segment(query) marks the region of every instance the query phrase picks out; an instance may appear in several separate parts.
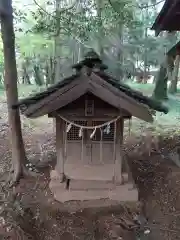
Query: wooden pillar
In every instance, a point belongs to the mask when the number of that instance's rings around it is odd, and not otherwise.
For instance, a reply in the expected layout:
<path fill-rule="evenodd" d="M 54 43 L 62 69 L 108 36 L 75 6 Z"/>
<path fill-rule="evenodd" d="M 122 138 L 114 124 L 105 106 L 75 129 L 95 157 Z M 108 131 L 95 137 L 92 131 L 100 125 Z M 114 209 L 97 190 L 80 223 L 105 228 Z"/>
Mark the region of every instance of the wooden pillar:
<path fill-rule="evenodd" d="M 56 118 L 53 117 L 52 119 L 53 121 L 53 133 L 57 132 L 56 131 Z"/>
<path fill-rule="evenodd" d="M 60 178 L 60 182 L 63 182 L 64 180 L 64 149 L 64 135 L 63 137 L 64 129 L 64 122 L 60 117 L 56 117 L 56 149 L 57 159 L 57 163 L 56 167 Z"/>
<path fill-rule="evenodd" d="M 116 130 L 115 135 L 116 133 L 115 142 L 116 146 L 115 147 L 115 162 L 114 177 L 115 183 L 122 184 L 122 151 L 123 135 L 124 124 L 124 120 L 125 119 L 121 118 L 117 121 L 116 126 Z"/>
<path fill-rule="evenodd" d="M 92 130 L 87 130 L 86 146 L 86 157 L 88 160 L 88 164 L 91 164 L 92 162 L 92 139 L 90 139 L 90 135 L 92 134 Z M 93 122 L 93 121 L 89 119 L 87 123 L 87 126 L 92 126 Z"/>
<path fill-rule="evenodd" d="M 133 183 L 134 182 L 131 170 L 129 166 L 128 161 L 127 159 L 124 159 L 123 164 L 124 169 L 121 170 L 123 171 L 124 170 L 123 182 L 129 182 Z M 123 138 L 122 140 L 122 145 L 123 143 Z"/>

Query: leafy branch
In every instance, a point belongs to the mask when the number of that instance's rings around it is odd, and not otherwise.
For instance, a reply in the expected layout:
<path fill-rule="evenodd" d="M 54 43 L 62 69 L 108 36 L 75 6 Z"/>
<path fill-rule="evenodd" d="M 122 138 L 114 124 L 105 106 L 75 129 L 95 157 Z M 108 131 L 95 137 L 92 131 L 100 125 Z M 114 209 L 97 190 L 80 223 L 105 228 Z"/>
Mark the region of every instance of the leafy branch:
<path fill-rule="evenodd" d="M 139 5 L 137 6 L 141 9 L 145 9 L 157 6 L 158 5 L 163 2 L 165 1 L 163 0 L 161 0 L 153 4 L 149 5 L 141 5 L 143 6 Z"/>
<path fill-rule="evenodd" d="M 142 10 L 145 9 L 154 7 L 158 5 L 163 2 L 165 1 L 163 0 L 161 0 L 153 4 L 147 5 L 148 4 L 144 5 L 143 4 L 141 5 L 137 4 L 139 5 L 131 5 L 131 7 L 137 7 Z M 112 0 L 108 0 L 109 3 L 113 10 L 117 13 L 119 13 L 119 11 L 117 11 L 117 9 L 115 5 L 114 4 L 113 2 L 112 4 Z M 123 3 L 126 4 L 127 6 L 127 3 Z"/>
<path fill-rule="evenodd" d="M 56 20 L 61 20 L 62 22 L 62 14 L 66 14 L 64 13 L 68 12 L 74 8 L 77 3 L 77 1 L 75 0 L 73 4 L 68 8 L 66 8 L 59 12 L 59 14 L 61 17 L 58 16 L 48 12 L 43 7 L 38 4 L 36 0 L 33 0 L 36 5 L 37 5 L 40 10 L 41 10 L 46 14 L 52 18 Z M 69 30 L 71 29 L 67 29 L 66 27 L 63 27 L 63 29 L 61 25 L 61 30 L 62 28 L 66 33 L 71 34 L 71 35 L 73 38 L 74 39 L 81 44 L 88 48 L 90 47 L 88 46 L 78 38 L 74 35 L 73 36 L 72 31 Z M 69 24 L 70 22 L 70 15 L 67 17 L 63 16 Z M 57 33 L 56 34 L 57 36 Z"/>
<path fill-rule="evenodd" d="M 75 0 L 71 6 L 67 8 L 65 8 L 58 13 L 61 14 L 74 8 L 77 2 L 76 0 Z M 33 0 L 36 5 L 42 10 L 44 11 L 48 14 L 49 14 L 44 8 L 40 6 L 36 0 Z M 57 18 L 58 18 L 58 17 L 57 16 Z"/>

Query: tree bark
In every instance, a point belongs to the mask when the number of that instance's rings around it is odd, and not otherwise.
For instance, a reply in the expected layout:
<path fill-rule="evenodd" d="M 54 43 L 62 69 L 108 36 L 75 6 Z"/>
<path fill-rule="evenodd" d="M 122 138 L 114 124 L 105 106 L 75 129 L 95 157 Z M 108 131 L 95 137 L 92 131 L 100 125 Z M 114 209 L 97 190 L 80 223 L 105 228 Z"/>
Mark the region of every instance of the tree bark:
<path fill-rule="evenodd" d="M 124 60 L 123 55 L 124 54 L 123 51 L 123 33 L 124 27 L 121 23 L 121 25 L 119 24 L 118 34 L 119 42 L 119 47 L 117 49 L 117 59 L 116 74 L 117 78 L 120 82 L 121 79 L 122 81 L 125 75 L 124 72 L 125 74 L 125 72 L 122 66 L 124 65 L 123 60 Z"/>
<path fill-rule="evenodd" d="M 148 55 L 147 46 L 148 34 L 148 30 L 147 26 L 145 26 L 144 33 L 144 68 L 143 79 L 143 83 L 146 84 L 148 79 L 147 64 L 148 66 Z M 145 20 L 146 22 L 149 14 L 148 9 L 148 8 L 147 6 L 145 10 L 144 22 Z"/>
<path fill-rule="evenodd" d="M 50 79 L 51 81 L 50 76 L 50 68 L 47 60 L 45 67 L 45 83 L 47 87 L 50 83 Z"/>
<path fill-rule="evenodd" d="M 23 70 L 22 76 L 22 80 L 23 84 L 27 84 L 31 85 L 31 83 L 29 75 L 27 69 L 26 62 L 23 62 L 22 65 L 22 72 Z"/>
<path fill-rule="evenodd" d="M 167 69 L 167 65 L 165 62 L 161 64 L 157 77 L 156 82 L 155 88 L 153 94 L 153 98 L 160 100 L 166 100 L 168 98 L 167 95 L 167 84 L 168 78 Z"/>
<path fill-rule="evenodd" d="M 179 71 L 180 59 L 180 55 L 177 55 L 175 60 L 174 69 L 172 75 L 171 83 L 170 84 L 169 89 L 169 93 L 174 94 L 177 92 L 178 75 Z"/>
<path fill-rule="evenodd" d="M 171 79 L 174 65 L 174 61 L 172 56 L 166 55 L 165 61 L 161 64 L 159 72 L 156 79 L 156 83 L 155 88 L 153 93 L 153 97 L 160 100 L 165 100 L 168 98 L 167 93 L 167 81 Z M 170 32 L 166 33 L 165 34 L 165 35 L 168 41 L 174 43 L 175 45 L 176 37 L 176 32 Z M 167 49 L 165 49 L 165 54 L 167 51 Z"/>
<path fill-rule="evenodd" d="M 103 28 L 102 14 L 103 2 L 102 0 L 96 0 L 97 17 L 98 23 L 98 37 L 97 42 L 98 40 L 97 44 L 98 42 L 98 53 L 101 59 L 103 59 L 103 57 L 104 51 L 102 43 L 104 33 Z"/>
<path fill-rule="evenodd" d="M 0 3 L 7 14 L 2 14 L 0 11 L 1 27 L 1 31 L 3 43 L 4 56 L 5 74 L 5 85 L 7 100 L 8 113 L 9 127 L 10 135 L 9 139 L 11 140 L 12 158 L 12 162 L 14 173 L 13 179 L 16 183 L 23 174 L 23 166 L 25 166 L 26 161 L 26 157 L 24 145 L 22 136 L 21 125 L 20 117 L 18 109 L 13 109 L 12 106 L 13 104 L 17 103 L 18 99 L 17 80 L 17 71 L 15 53 L 15 37 L 13 25 L 12 2 L 12 0 L 1 0 Z"/>
<path fill-rule="evenodd" d="M 83 58 L 84 56 L 84 49 L 85 51 L 83 44 L 82 43 L 78 43 L 78 61 L 76 62 L 80 62 Z"/>
<path fill-rule="evenodd" d="M 60 35 L 61 31 L 60 22 L 61 12 L 60 14 L 61 6 L 61 0 L 56 0 L 55 4 L 56 6 L 56 30 L 57 32 L 54 40 L 55 42 L 55 54 L 54 52 L 55 58 L 55 71 L 54 82 L 58 82 L 60 80 L 61 72 L 61 43 L 62 45 Z"/>
<path fill-rule="evenodd" d="M 38 65 L 34 65 L 34 77 L 35 81 L 38 86 L 42 86 L 44 84 L 44 80 L 41 75 L 40 69 Z"/>

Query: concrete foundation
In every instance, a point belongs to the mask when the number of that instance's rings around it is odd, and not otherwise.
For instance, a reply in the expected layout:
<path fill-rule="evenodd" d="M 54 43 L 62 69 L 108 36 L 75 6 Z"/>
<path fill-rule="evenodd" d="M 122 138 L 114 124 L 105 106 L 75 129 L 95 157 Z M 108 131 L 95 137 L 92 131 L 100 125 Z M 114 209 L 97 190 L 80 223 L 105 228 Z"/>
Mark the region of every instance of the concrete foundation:
<path fill-rule="evenodd" d="M 68 180 L 68 186 L 66 180 L 64 183 L 60 183 L 58 173 L 54 170 L 52 171 L 51 172 L 51 180 L 49 186 L 56 200 L 63 203 L 65 202 L 72 201 L 81 201 L 96 200 L 107 199 L 120 202 L 134 202 L 138 201 L 138 191 L 136 187 L 135 188 L 134 183 L 130 182 L 125 183 L 122 185 L 115 185 L 112 181 L 102 180 Z"/>

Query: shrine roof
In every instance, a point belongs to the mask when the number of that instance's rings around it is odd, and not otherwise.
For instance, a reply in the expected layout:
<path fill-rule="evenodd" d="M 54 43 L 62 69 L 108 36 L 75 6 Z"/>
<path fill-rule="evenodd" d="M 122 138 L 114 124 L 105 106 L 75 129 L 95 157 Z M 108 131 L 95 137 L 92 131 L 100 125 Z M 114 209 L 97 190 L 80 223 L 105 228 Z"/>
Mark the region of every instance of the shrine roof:
<path fill-rule="evenodd" d="M 66 94 L 67 98 L 64 98 L 63 103 L 65 106 L 65 102 L 72 101 L 78 98 L 78 96 L 82 95 L 87 91 L 91 91 L 94 95 L 91 85 L 95 86 L 96 90 L 96 97 L 99 93 L 106 102 L 114 103 L 110 100 L 114 97 L 112 96 L 117 97 L 117 93 L 118 94 L 120 101 L 116 107 L 120 105 L 126 100 L 127 106 L 123 108 L 126 108 L 130 103 L 133 110 L 133 104 L 140 108 L 145 111 L 149 109 L 165 113 L 169 113 L 167 107 L 163 106 L 160 102 L 155 100 L 150 97 L 145 96 L 139 91 L 133 89 L 124 83 L 121 82 L 111 76 L 104 71 L 103 70 L 107 68 L 102 62 L 97 54 L 92 57 L 86 56 L 84 60 L 77 64 L 72 67 L 76 69 L 76 74 L 62 80 L 48 88 L 46 90 L 24 99 L 20 99 L 18 103 L 11 107 L 15 108 L 19 107 L 24 114 L 28 117 L 31 117 L 33 111 L 29 112 L 27 110 L 28 108 L 32 108 L 36 111 L 47 104 L 51 102 L 51 106 L 53 106 L 53 111 L 55 108 L 53 102 L 56 96 L 60 99 L 58 94 L 61 94 L 60 97 Z M 81 70 L 84 66 L 92 70 L 89 76 L 84 76 Z M 88 79 L 87 86 L 83 85 L 86 77 Z M 107 89 L 103 88 L 103 82 L 100 81 L 104 81 Z M 95 66 L 98 66 L 99 71 L 95 71 Z M 136 115 L 132 109 L 132 116 Z M 33 108 L 32 105 L 37 105 L 38 107 Z M 78 85 L 82 85 L 81 88 L 78 89 Z M 107 94 L 102 95 L 105 90 Z M 112 86 L 112 91 L 109 90 Z M 75 91 L 75 88 L 77 88 L 78 91 Z M 63 90 L 63 93 L 58 91 Z M 48 110 L 50 112 L 50 106 Z M 68 88 L 71 84 L 72 86 Z M 69 90 L 69 95 L 67 94 Z M 39 102 L 41 104 L 38 106 Z M 68 100 L 66 99 L 71 98 Z M 150 120 L 150 114 L 149 117 Z"/>
<path fill-rule="evenodd" d="M 171 56 L 175 58 L 177 54 L 178 56 L 180 53 L 180 41 L 178 41 L 167 53 L 167 55 Z"/>
<path fill-rule="evenodd" d="M 154 23 L 152 27 L 152 30 L 155 30 L 157 36 L 162 31 L 170 31 L 168 32 L 176 31 L 180 31 L 180 23 L 179 25 L 180 17 L 179 13 L 180 11 L 180 0 L 165 0 L 165 2 Z"/>

